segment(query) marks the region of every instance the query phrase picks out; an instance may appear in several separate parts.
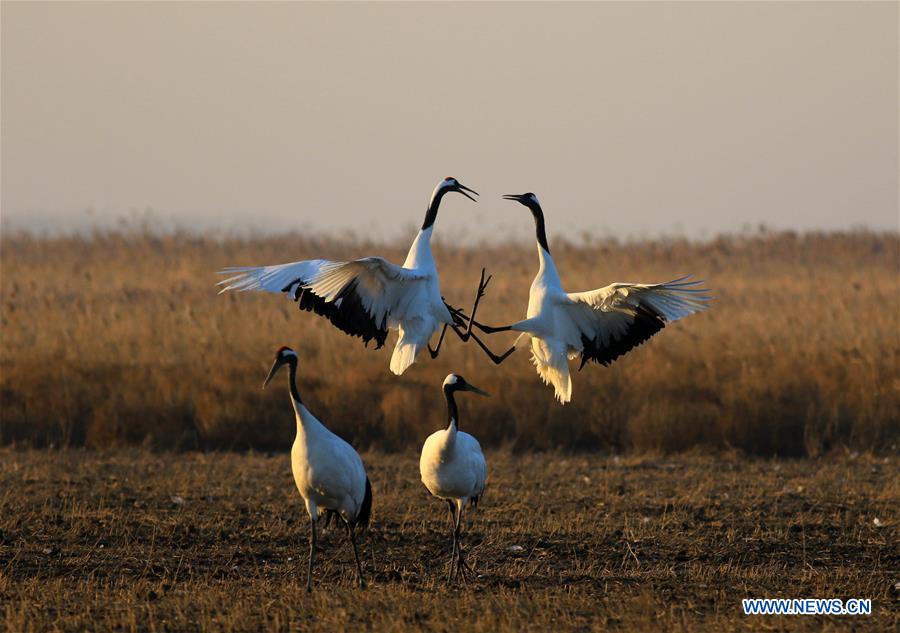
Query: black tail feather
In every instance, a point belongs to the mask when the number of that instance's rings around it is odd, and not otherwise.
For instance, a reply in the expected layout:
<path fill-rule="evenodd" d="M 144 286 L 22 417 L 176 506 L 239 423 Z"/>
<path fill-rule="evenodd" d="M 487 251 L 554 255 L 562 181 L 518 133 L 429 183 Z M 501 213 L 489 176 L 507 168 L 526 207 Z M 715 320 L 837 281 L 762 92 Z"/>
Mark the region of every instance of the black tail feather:
<path fill-rule="evenodd" d="M 372 505 L 372 494 L 371 485 L 368 477 L 366 477 L 365 490 L 364 498 L 354 524 L 365 530 L 368 527 L 371 515 Z"/>

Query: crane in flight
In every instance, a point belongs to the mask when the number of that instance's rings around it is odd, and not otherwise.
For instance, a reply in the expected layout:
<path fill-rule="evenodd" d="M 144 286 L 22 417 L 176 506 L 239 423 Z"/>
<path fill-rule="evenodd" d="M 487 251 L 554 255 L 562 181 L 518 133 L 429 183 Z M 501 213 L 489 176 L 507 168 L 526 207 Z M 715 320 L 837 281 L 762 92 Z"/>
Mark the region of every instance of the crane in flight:
<path fill-rule="evenodd" d="M 400 332 L 390 362 L 390 370 L 399 376 L 414 362 L 423 348 L 427 348 L 432 358 L 438 356 L 448 326 L 463 341 L 476 338 L 461 316 L 462 312 L 445 303 L 440 290 L 438 274 L 431 248 L 431 239 L 441 199 L 448 193 L 457 192 L 474 201 L 477 193 L 451 176 L 440 182 L 433 191 L 422 226 L 411 246 L 402 267 L 381 257 L 367 257 L 351 261 L 307 260 L 277 265 L 226 268 L 218 273 L 229 276 L 219 283 L 221 293 L 229 291 L 262 291 L 285 294 L 297 303 L 301 310 L 311 311 L 326 318 L 338 329 L 365 342 L 375 340 L 377 349 L 383 346 L 390 328 Z M 485 279 L 483 271 L 472 309 L 473 315 L 491 277 Z M 433 350 L 428 343 L 438 329 L 442 334 Z"/>
<path fill-rule="evenodd" d="M 511 348 L 499 356 L 491 351 L 479 340 L 475 340 L 496 364 L 500 364 L 518 347 L 530 342 L 533 364 L 542 380 L 554 388 L 556 398 L 563 404 L 571 400 L 572 386 L 568 361 L 580 357 L 580 369 L 589 362 L 597 362 L 606 366 L 645 341 L 664 328 L 666 324 L 707 308 L 707 302 L 712 299 L 708 290 L 699 286 L 703 282 L 691 280 L 689 276 L 662 283 L 615 283 L 592 291 L 569 293 L 564 290 L 547 241 L 543 211 L 537 197 L 531 192 L 522 194 L 507 194 L 504 198 L 521 204 L 529 209 L 535 222 L 539 269 L 530 289 L 526 319 L 501 327 L 491 327 L 468 319 L 469 329 L 473 324 L 485 333 L 516 331 L 521 333 Z M 460 319 L 467 318 L 461 310 L 454 313 Z"/>

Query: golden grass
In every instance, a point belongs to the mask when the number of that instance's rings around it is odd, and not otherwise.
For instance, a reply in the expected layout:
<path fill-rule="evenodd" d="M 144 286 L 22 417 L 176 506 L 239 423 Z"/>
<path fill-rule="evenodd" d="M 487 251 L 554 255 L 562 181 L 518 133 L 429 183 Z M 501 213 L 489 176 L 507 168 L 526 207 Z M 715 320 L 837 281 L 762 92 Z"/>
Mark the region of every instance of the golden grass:
<path fill-rule="evenodd" d="M 387 371 L 393 338 L 377 353 L 279 296 L 262 294 L 216 295 L 214 271 L 226 265 L 277 263 L 312 257 L 347 258 L 378 253 L 402 262 L 406 244 L 390 246 L 299 236 L 247 239 L 126 233 L 50 238 L 18 234 L 2 236 L 2 343 L 0 347 L 0 442 L 107 447 L 132 443 L 174 448 L 280 448 L 289 444 L 294 427 L 283 381 L 266 393 L 259 389 L 277 345 L 289 344 L 301 353 L 301 387 L 311 408 L 334 430 L 358 446 L 394 450 L 417 446 L 427 434 L 445 423 L 439 383 L 452 370 L 493 394 L 493 398 L 462 401 L 463 426 L 474 430 L 485 445 L 523 449 L 602 448 L 618 451 L 679 451 L 695 446 L 734 448 L 761 455 L 817 454 L 841 446 L 856 450 L 887 450 L 898 441 L 900 334 L 900 241 L 895 234 L 779 234 L 720 238 L 704 244 L 684 241 L 553 243 L 554 255 L 568 289 L 585 290 L 616 281 L 663 281 L 690 272 L 705 280 L 716 297 L 710 310 L 673 325 L 608 368 L 593 365 L 574 375 L 573 403 L 561 407 L 535 374 L 526 352 L 518 351 L 501 367 L 494 367 L 474 345 L 449 339 L 439 360 L 423 358 L 399 379 Z M 500 324 L 523 317 L 537 261 L 533 246 L 511 245 L 461 248 L 437 241 L 435 247 L 445 297 L 455 305 L 468 306 L 483 265 L 495 276 L 478 314 L 485 322 Z M 488 339 L 495 349 L 504 349 L 513 335 L 499 334 Z"/>

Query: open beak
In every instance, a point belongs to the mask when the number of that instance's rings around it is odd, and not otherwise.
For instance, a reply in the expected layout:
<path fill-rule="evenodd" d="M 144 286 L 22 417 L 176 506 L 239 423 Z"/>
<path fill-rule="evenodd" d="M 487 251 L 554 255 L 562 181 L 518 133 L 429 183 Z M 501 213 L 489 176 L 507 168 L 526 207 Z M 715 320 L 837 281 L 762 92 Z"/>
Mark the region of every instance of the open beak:
<path fill-rule="evenodd" d="M 472 392 L 485 397 L 490 397 L 490 394 L 472 385 L 467 383 L 463 390 Z"/>
<path fill-rule="evenodd" d="M 276 359 L 267 376 L 265 380 L 263 386 L 264 390 L 277 372 L 284 363 L 280 359 Z"/>
<path fill-rule="evenodd" d="M 458 182 L 458 192 L 465 196 L 471 200 L 476 202 L 478 201 L 466 192 L 469 192 L 475 195 L 481 195 L 475 191 L 465 186 Z"/>
<path fill-rule="evenodd" d="M 522 200 L 522 196 L 519 194 L 506 194 L 502 196 L 503 199 L 513 201 L 520 202 L 521 204 Z"/>

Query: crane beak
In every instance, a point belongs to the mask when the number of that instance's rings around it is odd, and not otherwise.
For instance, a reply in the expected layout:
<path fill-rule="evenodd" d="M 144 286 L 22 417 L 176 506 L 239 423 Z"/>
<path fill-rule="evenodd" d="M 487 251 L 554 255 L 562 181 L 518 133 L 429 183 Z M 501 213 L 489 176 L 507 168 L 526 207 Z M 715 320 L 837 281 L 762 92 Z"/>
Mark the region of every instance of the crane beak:
<path fill-rule="evenodd" d="M 502 196 L 503 199 L 513 201 L 520 202 L 521 204 L 522 200 L 522 196 L 518 194 L 506 194 Z"/>
<path fill-rule="evenodd" d="M 276 359 L 267 376 L 263 384 L 263 388 L 264 390 L 280 368 L 284 363 L 284 362 L 279 359 Z"/>
<path fill-rule="evenodd" d="M 490 397 L 490 394 L 472 385 L 467 383 L 463 389 L 477 394 L 486 397 Z"/>
<path fill-rule="evenodd" d="M 476 202 L 478 201 L 466 192 L 470 192 L 475 195 L 481 195 L 475 191 L 465 186 L 458 182 L 458 192 L 465 196 L 471 200 Z"/>

